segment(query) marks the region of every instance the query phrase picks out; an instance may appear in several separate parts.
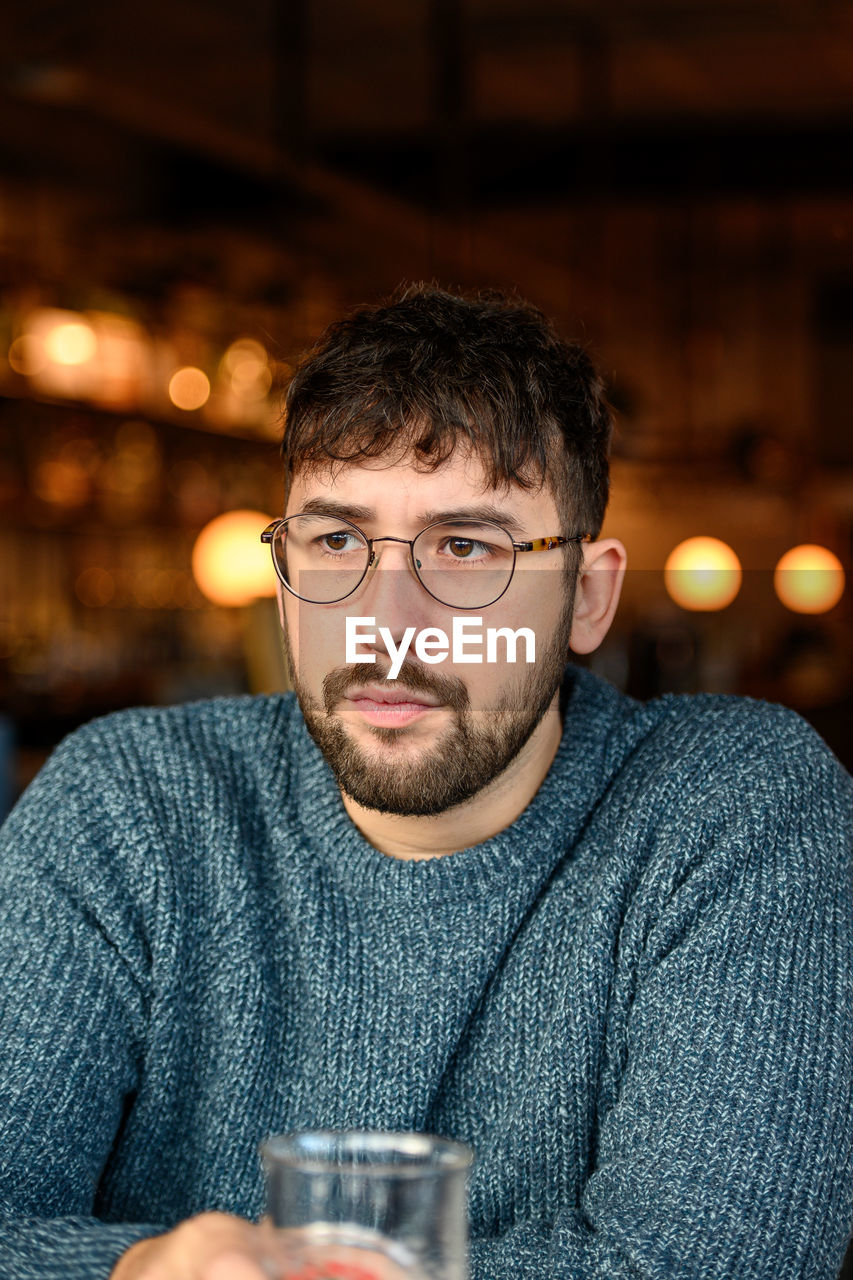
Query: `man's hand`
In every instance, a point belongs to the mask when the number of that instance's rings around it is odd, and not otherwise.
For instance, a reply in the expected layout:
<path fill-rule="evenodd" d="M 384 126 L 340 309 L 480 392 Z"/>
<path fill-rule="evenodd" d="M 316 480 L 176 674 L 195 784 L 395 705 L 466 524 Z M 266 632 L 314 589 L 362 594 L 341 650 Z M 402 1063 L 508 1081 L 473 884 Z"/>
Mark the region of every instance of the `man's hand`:
<path fill-rule="evenodd" d="M 285 1263 L 285 1256 L 274 1229 L 267 1221 L 257 1225 L 234 1215 L 211 1212 L 188 1219 L 166 1234 L 140 1241 L 124 1253 L 111 1273 L 110 1280 L 270 1280 L 283 1274 L 280 1264 Z"/>
<path fill-rule="evenodd" d="M 379 1249 L 357 1247 L 345 1241 L 332 1241 L 325 1231 L 321 1236 L 312 1228 L 275 1229 L 266 1218 L 258 1225 L 225 1213 L 205 1213 L 188 1220 L 166 1234 L 139 1242 L 122 1255 L 112 1272 L 109 1280 L 417 1280 L 418 1270 L 400 1263 Z"/>

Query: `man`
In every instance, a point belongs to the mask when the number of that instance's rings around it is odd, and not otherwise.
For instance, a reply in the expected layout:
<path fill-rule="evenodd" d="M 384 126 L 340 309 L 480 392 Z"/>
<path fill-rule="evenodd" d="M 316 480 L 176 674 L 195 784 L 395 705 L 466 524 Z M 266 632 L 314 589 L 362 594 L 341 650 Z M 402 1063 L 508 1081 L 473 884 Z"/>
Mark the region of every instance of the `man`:
<path fill-rule="evenodd" d="M 600 383 L 582 350 L 562 343 L 539 312 L 518 302 L 416 288 L 332 326 L 298 370 L 288 394 L 284 440 L 287 492 L 284 516 L 266 532 L 279 578 L 280 610 L 296 693 L 118 713 L 85 726 L 60 746 L 3 828 L 0 878 L 2 1276 L 97 1280 L 260 1280 L 281 1265 L 274 1234 L 265 1224 L 257 1144 L 272 1133 L 308 1127 L 415 1130 L 463 1139 L 478 1153 L 470 1183 L 471 1280 L 524 1277 L 835 1277 L 853 1217 L 853 895 L 853 783 L 813 730 L 783 707 L 723 696 L 671 697 L 640 705 L 566 659 L 599 646 L 614 616 L 627 557 L 619 541 L 602 538 L 610 422 Z"/>

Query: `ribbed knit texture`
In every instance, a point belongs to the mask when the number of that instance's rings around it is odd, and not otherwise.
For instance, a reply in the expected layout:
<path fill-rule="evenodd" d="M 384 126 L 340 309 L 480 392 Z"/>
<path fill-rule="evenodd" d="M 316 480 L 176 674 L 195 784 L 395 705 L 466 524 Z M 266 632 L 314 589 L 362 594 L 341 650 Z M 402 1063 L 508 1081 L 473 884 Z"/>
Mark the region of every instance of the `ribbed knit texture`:
<path fill-rule="evenodd" d="M 0 831 L 0 1276 L 5 1280 L 103 1280 L 125 1247 L 200 1211 L 217 1209 L 257 1218 L 265 1207 L 257 1146 L 269 1134 L 306 1126 L 422 1130 L 469 1141 L 478 1153 L 469 1188 L 472 1280 L 835 1277 L 853 1217 L 853 781 L 802 719 L 778 706 L 722 696 L 670 697 L 639 705 L 583 669 L 567 669 L 562 743 L 544 784 L 515 824 L 482 845 L 441 858 L 402 862 L 372 849 L 348 818 L 329 768 L 308 736 L 293 695 L 227 699 L 105 716 L 72 735 L 56 751 Z"/>

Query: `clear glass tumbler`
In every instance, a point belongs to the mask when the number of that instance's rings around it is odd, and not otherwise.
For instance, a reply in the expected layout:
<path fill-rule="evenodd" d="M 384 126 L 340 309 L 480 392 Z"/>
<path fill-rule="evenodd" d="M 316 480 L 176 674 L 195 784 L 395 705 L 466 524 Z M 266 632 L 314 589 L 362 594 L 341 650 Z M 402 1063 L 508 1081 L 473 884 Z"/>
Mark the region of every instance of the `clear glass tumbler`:
<path fill-rule="evenodd" d="M 260 1149 L 266 1176 L 268 1214 L 289 1257 L 279 1274 L 289 1280 L 333 1280 L 467 1280 L 467 1175 L 475 1154 L 463 1143 L 424 1134 L 317 1130 L 287 1134 L 269 1139 Z"/>

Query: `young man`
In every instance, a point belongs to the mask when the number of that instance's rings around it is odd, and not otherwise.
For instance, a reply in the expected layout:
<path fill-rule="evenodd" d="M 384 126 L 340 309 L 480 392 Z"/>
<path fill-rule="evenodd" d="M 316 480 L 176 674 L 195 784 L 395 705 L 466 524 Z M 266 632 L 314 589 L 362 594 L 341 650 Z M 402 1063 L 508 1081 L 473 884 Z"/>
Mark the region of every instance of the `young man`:
<path fill-rule="evenodd" d="M 600 645 L 614 616 L 627 556 L 619 541 L 599 538 L 607 499 L 610 422 L 600 383 L 581 349 L 563 344 L 535 309 L 491 296 L 469 299 L 419 287 L 334 325 L 303 363 L 288 393 L 284 442 L 286 513 L 266 533 L 280 581 L 280 612 L 297 694 L 128 711 L 96 721 L 63 742 L 19 804 L 0 835 L 0 980 L 2 984 L 0 1273 L 9 1280 L 257 1280 L 280 1272 L 275 1237 L 265 1225 L 257 1144 L 272 1133 L 308 1127 L 416 1130 L 466 1140 L 477 1152 L 469 1187 L 472 1280 L 525 1277 L 835 1277 L 853 1218 L 853 783 L 813 730 L 783 707 L 715 695 L 635 702 L 566 659 Z"/>

